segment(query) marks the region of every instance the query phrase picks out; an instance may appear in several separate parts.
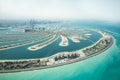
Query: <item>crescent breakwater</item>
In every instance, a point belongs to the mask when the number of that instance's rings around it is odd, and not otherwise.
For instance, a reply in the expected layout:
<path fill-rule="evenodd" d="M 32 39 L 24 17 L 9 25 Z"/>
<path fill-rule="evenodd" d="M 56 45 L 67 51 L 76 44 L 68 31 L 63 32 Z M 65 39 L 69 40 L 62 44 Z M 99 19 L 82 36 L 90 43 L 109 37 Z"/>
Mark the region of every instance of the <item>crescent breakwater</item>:
<path fill-rule="evenodd" d="M 96 31 L 98 32 L 102 35 L 102 39 L 101 37 L 97 42 L 92 45 L 88 47 L 84 48 L 83 49 L 70 52 L 64 52 L 56 53 L 56 54 L 49 57 L 39 59 L 35 59 L 21 60 L 8 60 L 8 61 L 6 60 L 0 61 L 0 72 L 3 73 L 14 72 L 27 71 L 32 70 L 43 69 L 55 67 L 64 65 L 80 61 L 96 55 L 101 53 L 106 50 L 110 47 L 111 47 L 114 41 L 112 37 L 104 32 L 100 31 Z"/>

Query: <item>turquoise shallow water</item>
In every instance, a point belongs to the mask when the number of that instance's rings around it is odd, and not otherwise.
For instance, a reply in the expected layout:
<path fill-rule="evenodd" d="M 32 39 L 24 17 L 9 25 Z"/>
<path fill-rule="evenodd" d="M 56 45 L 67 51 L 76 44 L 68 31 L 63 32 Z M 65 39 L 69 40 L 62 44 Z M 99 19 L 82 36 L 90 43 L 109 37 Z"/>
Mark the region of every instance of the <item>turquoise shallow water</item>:
<path fill-rule="evenodd" d="M 119 33 L 120 27 L 119 28 L 113 25 L 111 26 L 113 27 L 107 27 L 110 25 L 96 25 L 96 29 L 97 28 L 104 30 L 106 29 L 112 31 L 112 34 L 111 32 L 107 32 L 114 37 L 115 43 L 112 45 L 113 46 L 104 52 L 98 55 L 82 61 L 66 65 L 58 67 L 52 68 L 41 70 L 28 71 L 24 72 L 8 73 L 0 74 L 0 80 L 120 80 L 120 76 L 119 78 L 120 72 L 120 41 L 120 37 Z M 119 34 L 114 34 L 117 33 Z"/>
<path fill-rule="evenodd" d="M 56 41 L 51 44 L 47 46 L 42 48 L 42 49 L 35 51 L 31 51 L 27 49 L 27 48 L 36 44 L 38 44 L 44 42 L 45 40 L 31 44 L 27 45 L 14 48 L 5 50 L 1 50 L 0 53 L 0 60 L 6 60 L 7 58 L 7 60 L 11 59 L 9 60 L 14 59 L 28 59 L 37 58 L 41 58 L 50 56 L 59 52 L 68 51 L 73 51 L 84 48 L 85 47 L 89 46 L 93 44 L 91 41 L 87 40 L 81 40 L 81 42 L 79 43 L 75 43 L 69 39 L 68 42 L 69 40 L 69 45 L 65 47 L 59 46 L 59 44 L 61 40 L 60 36 Z M 89 39 L 93 41 L 93 42 L 97 42 L 101 37 L 101 34 L 98 33 L 94 31 L 91 31 L 88 33 L 92 34 Z"/>

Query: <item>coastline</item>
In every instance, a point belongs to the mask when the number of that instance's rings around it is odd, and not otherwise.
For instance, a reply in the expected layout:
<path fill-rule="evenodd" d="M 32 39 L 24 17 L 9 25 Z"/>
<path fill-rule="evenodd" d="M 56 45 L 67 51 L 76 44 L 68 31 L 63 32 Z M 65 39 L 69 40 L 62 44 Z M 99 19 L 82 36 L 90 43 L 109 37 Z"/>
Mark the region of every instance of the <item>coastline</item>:
<path fill-rule="evenodd" d="M 56 35 L 54 35 L 53 38 L 52 38 L 49 40 L 45 42 L 38 44 L 28 47 L 28 50 L 35 51 L 40 49 L 52 43 L 58 39 L 58 36 Z"/>
<path fill-rule="evenodd" d="M 62 35 L 61 36 L 61 43 L 60 41 L 59 46 L 68 46 L 69 44 L 67 37 L 66 37 Z"/>
<path fill-rule="evenodd" d="M 69 38 L 73 41 L 73 42 L 78 43 L 80 42 L 79 37 L 75 36 Z"/>
<path fill-rule="evenodd" d="M 21 69 L 13 70 L 9 70 L 1 72 L 1 73 L 14 72 L 28 71 L 32 70 L 43 69 L 55 67 L 64 65 L 69 64 L 76 62 L 81 61 L 90 57 L 95 56 L 103 52 L 109 48 L 111 47 L 114 42 L 114 40 L 111 36 L 112 39 L 109 45 L 104 48 L 101 49 L 103 50 L 99 50 L 96 52 L 86 56 L 84 56 L 81 58 L 82 57 L 74 59 L 73 59 L 69 61 L 63 63 L 50 65 L 42 67 L 37 67 L 31 68 Z M 78 52 L 83 50 L 84 49 L 80 50 L 77 50 Z M 96 45 L 94 44 L 90 46 L 89 47 Z M 95 43 L 97 43 L 100 41 L 98 40 L 99 41 Z M 77 51 L 72 51 L 75 52 Z M 101 40 L 101 39 L 100 38 L 100 40 Z M 87 48 L 88 48 L 88 47 L 87 46 Z M 69 52 L 68 51 L 68 53 L 69 53 Z M 53 54 L 53 56 L 54 56 L 54 55 Z"/>
<path fill-rule="evenodd" d="M 83 58 L 79 58 L 74 60 L 69 61 L 69 62 L 55 65 L 42 67 L 30 68 L 26 69 L 14 70 L 7 71 L 1 72 L 0 73 L 4 73 L 2 74 L 7 73 L 11 73 L 18 72 L 27 71 L 40 70 L 50 68 L 57 67 L 65 65 L 70 64 L 84 60 L 88 59 L 89 58 L 97 55 L 103 52 L 112 46 L 114 39 L 109 47 L 107 47 L 99 52 L 97 52 L 93 54 Z"/>
<path fill-rule="evenodd" d="M 31 42 L 23 43 L 19 44 L 15 44 L 4 46 L 0 46 L 0 51 L 1 50 L 4 50 L 14 48 L 26 45 L 31 44 L 37 42 L 42 41 L 46 39 L 46 37 L 45 37 L 40 40 L 35 40 Z M 3 47 L 3 49 L 1 49 L 1 47 Z M 51 36 L 50 34 L 49 36 Z M 48 37 L 48 36 L 47 35 L 47 37 Z"/>

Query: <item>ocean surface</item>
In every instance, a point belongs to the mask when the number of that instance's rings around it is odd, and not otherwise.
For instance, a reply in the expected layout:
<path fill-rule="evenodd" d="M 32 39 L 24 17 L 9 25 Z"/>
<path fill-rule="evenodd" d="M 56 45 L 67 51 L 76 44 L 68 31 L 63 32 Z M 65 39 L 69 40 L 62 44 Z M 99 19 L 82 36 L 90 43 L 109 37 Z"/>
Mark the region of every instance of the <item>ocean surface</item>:
<path fill-rule="evenodd" d="M 116 23 L 112 24 L 114 23 L 95 22 L 73 22 L 71 23 L 67 23 L 70 25 L 64 24 L 65 25 L 69 26 L 67 27 L 74 26 L 82 28 L 80 27 L 82 27 L 98 29 L 102 30 L 106 32 L 111 35 L 114 39 L 114 43 L 109 49 L 102 53 L 98 55 L 82 61 L 66 65 L 53 68 L 50 68 L 41 70 L 27 71 L 23 72 L 9 73 L 0 73 L 0 80 L 120 80 L 120 30 L 120 24 Z"/>
<path fill-rule="evenodd" d="M 95 31 L 90 31 L 86 33 L 92 34 L 91 35 L 91 36 L 85 40 L 81 40 L 80 43 L 74 43 L 72 40 L 68 39 L 69 45 L 64 47 L 60 46 L 59 45 L 60 41 L 61 43 L 61 38 L 59 37 L 56 41 L 49 45 L 45 47 L 44 47 L 41 49 L 35 51 L 31 51 L 27 49 L 29 47 L 34 45 L 39 44 L 43 42 L 48 40 L 49 39 L 38 42 L 36 42 L 32 44 L 22 46 L 18 47 L 5 50 L 1 50 L 0 53 L 0 60 L 14 60 L 18 59 L 16 60 L 21 59 L 29 59 L 42 58 L 51 56 L 57 53 L 66 51 L 70 52 L 71 51 L 75 51 L 89 46 L 93 44 L 99 40 L 102 36 L 101 34 Z M 3 42 L 2 44 L 4 44 Z"/>

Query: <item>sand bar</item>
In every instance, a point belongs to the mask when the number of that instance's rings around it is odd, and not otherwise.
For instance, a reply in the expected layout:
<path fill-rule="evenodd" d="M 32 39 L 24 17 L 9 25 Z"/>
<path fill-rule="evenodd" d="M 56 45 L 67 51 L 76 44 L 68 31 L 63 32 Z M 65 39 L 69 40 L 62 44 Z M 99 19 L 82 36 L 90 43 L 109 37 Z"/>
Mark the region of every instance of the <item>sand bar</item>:
<path fill-rule="evenodd" d="M 28 47 L 28 50 L 35 51 L 40 49 L 46 46 L 47 46 L 52 43 L 58 39 L 58 36 L 56 35 L 54 35 L 53 38 L 52 38 L 49 40 L 45 42 L 38 44 Z"/>
<path fill-rule="evenodd" d="M 71 40 L 76 43 L 80 42 L 79 37 L 77 36 L 73 36 L 69 38 L 71 39 Z"/>
<path fill-rule="evenodd" d="M 26 45 L 30 44 L 41 41 L 46 39 L 46 37 L 40 40 L 34 40 L 30 42 L 26 42 L 22 43 L 14 44 L 4 46 L 0 46 L 0 50 L 4 50 L 14 48 Z"/>
<path fill-rule="evenodd" d="M 68 46 L 69 45 L 67 37 L 66 37 L 62 35 L 61 36 L 61 42 L 58 44 L 61 46 Z"/>

